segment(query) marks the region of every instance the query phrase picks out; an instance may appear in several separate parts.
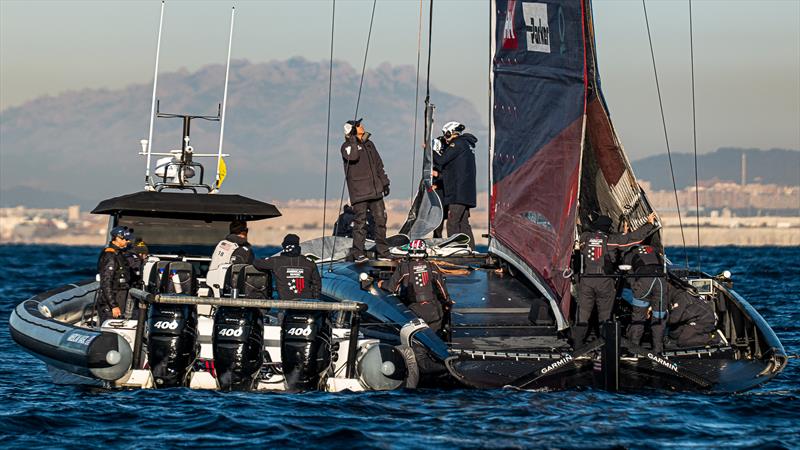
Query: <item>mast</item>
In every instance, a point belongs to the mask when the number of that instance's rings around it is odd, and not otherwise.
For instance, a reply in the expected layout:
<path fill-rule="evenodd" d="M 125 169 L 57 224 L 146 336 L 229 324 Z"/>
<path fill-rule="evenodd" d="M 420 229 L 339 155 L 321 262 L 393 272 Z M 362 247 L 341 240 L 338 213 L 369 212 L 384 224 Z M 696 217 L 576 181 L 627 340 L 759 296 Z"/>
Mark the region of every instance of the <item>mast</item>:
<path fill-rule="evenodd" d="M 159 28 L 157 40 L 157 48 L 155 61 L 154 78 L 151 106 L 151 110 L 149 127 L 148 140 L 142 143 L 143 150 L 146 154 L 145 190 L 153 190 L 153 186 L 150 177 L 151 151 L 152 147 L 153 131 L 155 115 L 156 101 L 156 97 L 160 51 L 165 3 L 163 0 L 161 4 Z"/>
<path fill-rule="evenodd" d="M 235 16 L 235 7 L 232 7 L 231 13 L 229 39 L 229 44 L 228 46 L 223 99 L 221 110 L 220 127 L 220 135 L 218 149 L 216 169 L 215 184 L 212 193 L 218 192 L 220 185 L 220 166 L 222 158 L 222 150 L 224 135 L 227 97 L 229 80 L 229 76 L 231 56 L 232 40 Z"/>

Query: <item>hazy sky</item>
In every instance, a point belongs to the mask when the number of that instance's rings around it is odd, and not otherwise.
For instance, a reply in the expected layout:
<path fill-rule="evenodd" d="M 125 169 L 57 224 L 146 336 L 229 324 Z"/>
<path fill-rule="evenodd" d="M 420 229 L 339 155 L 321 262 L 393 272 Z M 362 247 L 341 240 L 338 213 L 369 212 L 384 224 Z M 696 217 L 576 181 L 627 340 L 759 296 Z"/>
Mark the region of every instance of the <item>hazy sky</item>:
<path fill-rule="evenodd" d="M 699 152 L 707 152 L 723 146 L 800 148 L 800 0 L 721 1 L 695 0 L 693 4 Z M 36 97 L 87 88 L 119 88 L 132 83 L 151 83 L 160 1 L 30 1 L 0 0 L 0 110 L 19 105 Z M 328 59 L 331 7 L 329 1 L 167 1 L 160 71 L 193 70 L 209 63 L 224 63 L 231 5 L 237 9 L 233 57 L 259 62 L 300 55 L 310 60 Z M 600 68 L 606 97 L 616 126 L 632 159 L 665 151 L 641 1 L 601 0 L 594 2 Z M 485 117 L 487 108 L 489 4 L 484 0 L 435 1 L 431 82 L 441 89 L 470 99 Z M 691 150 L 688 2 L 683 0 L 647 1 L 671 142 L 675 151 Z M 416 64 L 419 1 L 378 1 L 368 66 L 373 67 L 381 63 Z M 335 56 L 360 68 L 372 1 L 337 1 Z"/>

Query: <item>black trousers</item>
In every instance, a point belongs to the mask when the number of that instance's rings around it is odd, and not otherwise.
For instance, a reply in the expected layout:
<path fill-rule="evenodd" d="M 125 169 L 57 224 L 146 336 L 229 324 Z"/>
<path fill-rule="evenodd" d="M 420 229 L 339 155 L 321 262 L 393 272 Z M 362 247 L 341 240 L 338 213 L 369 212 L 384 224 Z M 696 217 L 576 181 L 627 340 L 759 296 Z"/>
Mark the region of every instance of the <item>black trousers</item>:
<path fill-rule="evenodd" d="M 387 217 L 383 198 L 368 200 L 352 204 L 355 215 L 353 227 L 353 244 L 351 255 L 354 257 L 365 255 L 365 242 L 367 234 L 367 210 L 370 210 L 375 222 L 375 234 L 376 250 L 378 257 L 389 257 L 388 245 L 386 239 L 386 225 Z"/>
<path fill-rule="evenodd" d="M 448 237 L 451 237 L 459 233 L 462 233 L 468 236 L 470 240 L 469 246 L 474 250 L 475 246 L 475 239 L 469 221 L 470 214 L 469 210 L 470 208 L 462 204 L 448 204 L 447 229 Z"/>
<path fill-rule="evenodd" d="M 581 345 L 585 339 L 588 328 L 588 324 L 595 306 L 598 312 L 598 322 L 601 323 L 610 320 L 616 295 L 616 286 L 615 279 L 603 277 L 581 277 L 578 287 L 578 305 L 577 322 L 574 327 L 573 338 L 573 343 L 576 347 Z"/>
<path fill-rule="evenodd" d="M 428 301 L 414 302 L 409 305 L 409 309 L 413 312 L 420 318 L 424 320 L 432 330 L 438 333 L 442 329 L 443 309 L 441 303 L 437 300 L 430 300 Z"/>
<path fill-rule="evenodd" d="M 634 279 L 631 283 L 631 289 L 636 300 L 648 302 L 650 307 L 633 305 L 631 321 L 626 333 L 628 340 L 634 345 L 640 345 L 645 326 L 648 321 L 648 309 L 651 309 L 649 322 L 650 322 L 652 338 L 652 347 L 654 354 L 663 352 L 664 333 L 667 321 L 667 304 L 668 300 L 664 288 L 664 282 L 659 278 L 642 277 Z"/>
<path fill-rule="evenodd" d="M 446 205 L 444 206 L 443 207 L 443 219 L 439 226 L 433 231 L 433 238 L 442 238 L 444 229 L 445 229 L 445 224 L 448 214 L 448 206 Z"/>

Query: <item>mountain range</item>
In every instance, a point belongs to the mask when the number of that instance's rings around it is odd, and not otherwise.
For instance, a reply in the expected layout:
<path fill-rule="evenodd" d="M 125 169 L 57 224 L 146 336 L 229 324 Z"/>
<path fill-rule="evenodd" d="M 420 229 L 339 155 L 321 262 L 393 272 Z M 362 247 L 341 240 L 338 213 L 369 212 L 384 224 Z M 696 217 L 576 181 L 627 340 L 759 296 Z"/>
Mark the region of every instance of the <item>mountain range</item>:
<path fill-rule="evenodd" d="M 117 90 L 89 89 L 40 98 L 0 112 L 0 206 L 59 207 L 74 203 L 90 209 L 102 199 L 142 189 L 145 161 L 139 155 L 141 139 L 147 138 L 152 84 L 144 83 Z M 229 175 L 222 192 L 237 192 L 268 201 L 324 197 L 328 92 L 328 63 L 294 58 L 284 61 L 253 63 L 243 60 L 232 61 L 224 145 Z M 382 156 L 392 184 L 392 198 L 408 198 L 420 174 L 412 172 L 412 159 L 418 173 L 422 138 L 422 98 L 418 103 L 417 133 L 414 137 L 416 73 L 415 67 L 384 64 L 366 72 L 358 112 Z M 723 148 L 698 156 L 699 178 L 739 181 L 742 151 L 748 157 L 748 180 L 787 185 L 800 185 L 800 151 Z M 208 65 L 194 72 L 184 70 L 160 74 L 158 88 L 159 107 L 162 112 L 216 115 L 223 93 L 224 65 Z M 327 197 L 338 199 L 342 192 L 342 168 L 338 153 L 342 138 L 342 123 L 354 117 L 361 73 L 345 62 L 334 62 L 327 174 Z M 476 152 L 479 174 L 486 173 L 487 151 L 485 126 L 473 103 L 431 87 L 431 100 L 437 105 L 434 129 L 451 120 L 461 121 L 479 140 Z M 632 161 L 638 179 L 650 181 L 654 189 L 672 189 L 667 156 L 662 154 Z M 181 120 L 164 118 L 155 120 L 153 151 L 181 148 Z M 197 153 L 217 153 L 219 123 L 199 120 L 192 121 L 191 142 Z M 693 154 L 677 153 L 672 155 L 678 189 L 694 184 Z M 214 161 L 206 160 L 208 183 L 213 177 Z M 479 176 L 478 191 L 486 191 L 486 179 Z M 425 90 L 420 79 L 420 94 Z"/>

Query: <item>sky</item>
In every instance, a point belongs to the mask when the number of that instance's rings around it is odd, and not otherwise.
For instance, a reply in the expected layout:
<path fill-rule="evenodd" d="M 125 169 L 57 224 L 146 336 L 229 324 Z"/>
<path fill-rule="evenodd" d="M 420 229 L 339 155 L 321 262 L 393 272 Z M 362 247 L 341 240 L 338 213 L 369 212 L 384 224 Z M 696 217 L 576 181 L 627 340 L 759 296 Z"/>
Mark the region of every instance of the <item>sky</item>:
<path fill-rule="evenodd" d="M 800 0 L 723 1 L 693 0 L 693 13 L 698 152 L 703 153 L 725 146 L 800 149 Z M 87 88 L 117 89 L 133 83 L 152 83 L 160 2 L 149 0 L 127 1 L 36 1 L 0 0 L 0 111 L 42 96 Z M 260 62 L 302 56 L 311 60 L 329 60 L 332 3 L 328 1 L 208 1 L 168 0 L 166 6 L 159 73 L 184 69 L 191 70 L 225 61 L 231 6 L 236 5 L 236 15 L 232 58 Z M 612 118 L 631 160 L 666 151 L 641 1 L 630 0 L 597 0 L 593 5 L 601 76 Z M 430 82 L 440 89 L 470 99 L 486 119 L 488 108 L 488 47 L 489 3 L 481 0 L 435 0 Z M 647 0 L 647 6 L 672 151 L 692 151 L 692 138 L 688 0 Z M 367 66 L 375 67 L 383 63 L 416 65 L 420 4 L 417 0 L 378 0 Z M 334 57 L 361 67 L 372 4 L 369 0 L 340 0 L 336 2 Z"/>

